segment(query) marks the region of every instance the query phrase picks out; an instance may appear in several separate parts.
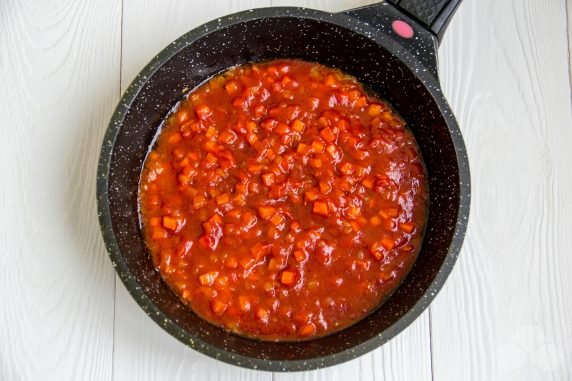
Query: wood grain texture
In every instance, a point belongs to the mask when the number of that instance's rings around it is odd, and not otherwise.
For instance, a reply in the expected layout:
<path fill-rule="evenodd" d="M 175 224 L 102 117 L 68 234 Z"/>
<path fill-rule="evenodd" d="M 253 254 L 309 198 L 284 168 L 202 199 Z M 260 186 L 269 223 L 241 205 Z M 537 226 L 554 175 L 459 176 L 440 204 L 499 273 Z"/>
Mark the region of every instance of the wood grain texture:
<path fill-rule="evenodd" d="M 155 0 L 123 0 L 124 4 L 122 70 L 122 91 L 124 91 L 136 74 L 160 51 L 177 38 L 196 27 L 217 18 L 228 14 L 250 9 L 270 6 L 270 0 L 211 0 L 175 1 L 163 2 Z"/>
<path fill-rule="evenodd" d="M 2 130 L 0 137 L 0 266 L 3 270 L 0 279 L 0 380 L 93 380 L 110 378 L 112 367 L 114 275 L 101 240 L 95 207 L 95 176 L 100 145 L 110 115 L 119 98 L 120 4 L 114 1 L 89 2 L 68 0 L 54 1 L 29 0 L 2 2 L 0 10 L 0 123 Z"/>
<path fill-rule="evenodd" d="M 300 373 L 275 373 L 273 380 L 278 381 L 345 381 L 349 380 L 372 381 L 395 380 L 408 380 L 423 381 L 432 379 L 431 370 L 429 322 L 429 315 L 427 310 L 412 325 L 391 341 L 380 348 L 349 362 L 320 370 Z"/>
<path fill-rule="evenodd" d="M 434 380 L 572 380 L 572 279 L 568 274 L 572 268 L 571 246 L 572 204 L 570 193 L 572 186 L 572 150 L 572 125 L 566 33 L 566 10 L 564 1 L 509 0 L 505 1 L 465 1 L 447 33 L 441 49 L 441 74 L 444 90 L 458 118 L 466 140 L 471 164 L 473 185 L 471 217 L 466 241 L 453 275 L 431 307 Z"/>
<path fill-rule="evenodd" d="M 318 371 L 289 374 L 250 371 L 217 362 L 182 345 L 150 320 L 139 308 L 119 281 L 114 292 L 115 278 L 100 237 L 95 210 L 95 174 L 101 139 L 119 95 L 143 66 L 168 43 L 194 27 L 219 16 L 249 8 L 274 5 L 303 6 L 335 12 L 375 2 L 371 0 L 214 0 L 210 1 L 102 0 L 95 2 L 75 0 L 24 0 L 0 2 L 0 157 L 0 266 L 5 270 L 0 280 L 0 380 L 182 380 L 366 380 L 572 380 L 572 278 L 567 275 L 572 268 L 572 171 L 572 122 L 570 49 L 572 38 L 572 0 L 465 0 L 447 32 L 440 51 L 440 73 L 444 89 L 462 127 L 470 157 L 473 183 L 473 200 L 468 235 L 458 263 L 442 292 L 431 306 L 412 326 L 382 348 L 348 363 Z"/>
<path fill-rule="evenodd" d="M 272 6 L 296 6 L 332 12 L 338 12 L 379 2 L 378 0 L 270 0 Z"/>
<path fill-rule="evenodd" d="M 565 0 L 566 4 L 567 26 L 568 53 L 569 74 L 571 91 L 572 89 L 572 0 Z"/>

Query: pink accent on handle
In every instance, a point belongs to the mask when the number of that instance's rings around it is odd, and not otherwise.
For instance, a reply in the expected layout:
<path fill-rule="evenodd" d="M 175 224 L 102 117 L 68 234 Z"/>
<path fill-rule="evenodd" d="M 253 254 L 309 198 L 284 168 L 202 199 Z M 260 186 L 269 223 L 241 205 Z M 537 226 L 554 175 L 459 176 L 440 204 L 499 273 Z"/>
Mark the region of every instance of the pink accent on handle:
<path fill-rule="evenodd" d="M 403 38 L 408 39 L 412 38 L 414 34 L 414 30 L 413 29 L 407 22 L 400 20 L 394 20 L 392 24 L 392 28 L 395 33 L 399 36 Z"/>

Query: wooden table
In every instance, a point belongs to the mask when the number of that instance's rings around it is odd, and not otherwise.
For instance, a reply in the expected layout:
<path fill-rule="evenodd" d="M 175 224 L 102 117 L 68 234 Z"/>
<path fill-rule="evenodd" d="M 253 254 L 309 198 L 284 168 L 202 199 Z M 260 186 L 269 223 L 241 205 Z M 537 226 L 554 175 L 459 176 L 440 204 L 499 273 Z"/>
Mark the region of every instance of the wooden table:
<path fill-rule="evenodd" d="M 158 51 L 181 34 L 216 17 L 254 7 L 293 5 L 336 11 L 372 3 L 365 0 L 122 0 L 85 1 L 81 0 L 10 0 L 0 3 L 0 245 L 0 380 L 328 380 L 572 380 L 572 113 L 567 25 L 572 24 L 572 5 L 563 0 L 465 0 L 448 31 L 440 49 L 440 74 L 445 92 L 462 128 L 470 157 L 473 184 L 471 217 L 467 237 L 459 260 L 449 280 L 429 309 L 409 328 L 385 346 L 354 361 L 323 370 L 290 375 L 247 370 L 220 363 L 185 347 L 152 322 L 137 306 L 115 275 L 100 237 L 95 204 L 95 176 L 100 144 L 112 111 L 131 79 Z"/>

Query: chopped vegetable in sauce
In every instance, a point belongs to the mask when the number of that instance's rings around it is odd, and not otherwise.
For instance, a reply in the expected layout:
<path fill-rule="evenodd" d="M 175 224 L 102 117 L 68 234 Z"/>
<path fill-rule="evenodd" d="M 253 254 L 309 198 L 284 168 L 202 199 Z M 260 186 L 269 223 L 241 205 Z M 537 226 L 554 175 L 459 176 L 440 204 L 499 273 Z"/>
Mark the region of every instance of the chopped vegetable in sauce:
<path fill-rule="evenodd" d="M 385 103 L 367 94 L 357 80 L 337 70 L 304 61 L 280 60 L 237 67 L 212 79 L 192 92 L 167 119 L 155 145 L 146 160 L 140 185 L 140 203 L 144 236 L 154 262 L 166 283 L 199 315 L 210 322 L 237 333 L 269 340 L 299 340 L 323 335 L 346 327 L 363 318 L 392 293 L 413 265 L 421 244 L 427 213 L 427 182 L 424 167 L 416 144 L 404 121 Z"/>

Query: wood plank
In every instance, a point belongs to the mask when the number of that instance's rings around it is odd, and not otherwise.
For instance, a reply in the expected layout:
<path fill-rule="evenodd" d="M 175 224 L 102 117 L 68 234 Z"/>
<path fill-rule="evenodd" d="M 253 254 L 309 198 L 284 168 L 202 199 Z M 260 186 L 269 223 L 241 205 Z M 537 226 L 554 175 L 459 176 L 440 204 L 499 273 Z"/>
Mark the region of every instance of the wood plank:
<path fill-rule="evenodd" d="M 429 314 L 426 310 L 413 324 L 395 338 L 380 348 L 351 361 L 336 366 L 314 371 L 294 373 L 274 373 L 273 381 L 337 381 L 358 380 L 363 381 L 402 380 L 413 380 L 418 381 L 431 380 L 431 359 L 429 327 Z"/>
<path fill-rule="evenodd" d="M 478 2 L 465 1 L 447 33 L 441 49 L 441 74 L 445 93 L 452 104 L 464 133 L 471 162 L 473 185 L 472 209 L 467 240 L 453 275 L 431 307 L 434 378 L 440 380 L 572 380 L 570 361 L 572 357 L 572 279 L 566 272 L 572 268 L 571 246 L 572 205 L 570 194 L 572 187 L 572 150 L 572 125 L 566 33 L 565 1 L 512 0 L 508 1 L 483 0 Z"/>
<path fill-rule="evenodd" d="M 196 27 L 219 17 L 244 10 L 270 6 L 270 0 L 233 0 L 217 1 L 199 0 L 170 2 L 166 4 L 151 0 L 140 1 L 124 0 L 123 50 L 122 71 L 122 91 L 124 91 L 131 81 L 144 66 L 160 51 L 177 38 Z"/>
<path fill-rule="evenodd" d="M 271 6 L 296 6 L 303 7 L 331 12 L 340 12 L 346 10 L 379 2 L 379 0 L 271 0 Z"/>
<path fill-rule="evenodd" d="M 568 53 L 569 73 L 570 85 L 572 90 L 572 0 L 565 0 L 566 4 L 567 26 Z"/>
<path fill-rule="evenodd" d="M 223 363 L 206 356 L 186 346 L 171 336 L 149 318 L 135 302 L 118 278 L 116 314 L 114 363 L 113 380 L 135 380 L 139 381 L 150 380 L 195 380 L 199 381 L 220 380 L 233 380 L 240 381 L 244 380 L 267 381 L 272 380 L 272 373 L 245 369 Z"/>
<path fill-rule="evenodd" d="M 192 379 L 204 381 L 233 379 L 238 380 L 271 380 L 272 373 L 242 369 L 214 360 L 187 347 L 165 332 L 143 313 L 118 279 L 116 307 L 115 347 L 114 356 L 114 380 L 167 380 Z M 199 25 L 221 16 L 250 8 L 269 6 L 268 0 L 212 1 L 203 0 L 197 1 L 161 2 L 150 0 L 124 0 L 122 74 L 122 91 L 152 57 L 176 38 Z"/>
<path fill-rule="evenodd" d="M 0 380 L 71 380 L 110 379 L 112 370 L 114 274 L 101 240 L 95 204 L 95 175 L 100 146 L 107 123 L 119 96 L 120 3 L 113 1 L 88 2 L 67 0 L 55 1 L 28 0 L 4 3 L 0 6 L 0 122 L 2 129 L 0 156 L 0 254 L 0 267 L 4 270 L 0 282 Z"/>

